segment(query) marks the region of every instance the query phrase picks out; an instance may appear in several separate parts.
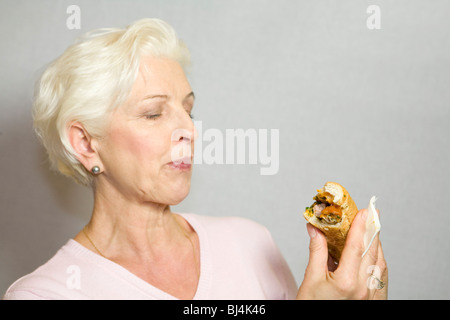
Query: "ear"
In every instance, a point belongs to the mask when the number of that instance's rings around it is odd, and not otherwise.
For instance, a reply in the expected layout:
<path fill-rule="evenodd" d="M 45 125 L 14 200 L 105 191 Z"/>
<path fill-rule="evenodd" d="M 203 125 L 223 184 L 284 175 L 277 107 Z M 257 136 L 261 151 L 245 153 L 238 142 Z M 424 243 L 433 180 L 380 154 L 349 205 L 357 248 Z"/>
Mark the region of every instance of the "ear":
<path fill-rule="evenodd" d="M 70 143 L 73 148 L 77 154 L 77 158 L 80 162 L 89 172 L 95 166 L 99 166 L 102 172 L 102 165 L 97 152 L 96 143 L 95 139 L 92 138 L 81 123 L 77 122 L 73 122 L 68 129 L 68 135 Z"/>

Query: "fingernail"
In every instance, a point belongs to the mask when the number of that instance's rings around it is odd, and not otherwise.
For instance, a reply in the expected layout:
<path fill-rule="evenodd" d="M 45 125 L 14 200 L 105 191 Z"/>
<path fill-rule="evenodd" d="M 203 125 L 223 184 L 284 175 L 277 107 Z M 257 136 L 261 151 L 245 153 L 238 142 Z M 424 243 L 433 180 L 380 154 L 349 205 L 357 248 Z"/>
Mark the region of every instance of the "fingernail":
<path fill-rule="evenodd" d="M 317 232 L 313 226 L 309 224 L 307 224 L 307 231 L 311 239 L 316 237 L 317 233 Z"/>

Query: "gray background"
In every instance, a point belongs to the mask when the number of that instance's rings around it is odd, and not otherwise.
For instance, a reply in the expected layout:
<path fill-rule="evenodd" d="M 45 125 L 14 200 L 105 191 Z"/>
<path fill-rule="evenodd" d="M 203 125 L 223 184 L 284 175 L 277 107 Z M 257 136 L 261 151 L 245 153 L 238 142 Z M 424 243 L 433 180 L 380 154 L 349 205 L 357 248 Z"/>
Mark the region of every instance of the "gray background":
<path fill-rule="evenodd" d="M 376 194 L 382 220 L 381 237 L 390 272 L 390 299 L 450 299 L 450 266 L 448 233 L 450 222 L 448 181 L 450 153 L 449 142 L 450 1 L 375 0 L 233 1 L 20 1 L 0 0 L 1 71 L 0 88 L 0 289 L 1 295 L 13 281 L 44 263 L 88 221 L 92 204 L 91 191 L 49 171 L 45 153 L 33 135 L 31 116 L 32 87 L 44 65 L 56 57 L 82 33 L 98 27 L 122 27 L 142 17 L 159 17 L 170 23 L 191 49 L 193 65 L 189 77 L 197 98 L 194 114 L 203 124 L 203 129 L 280 129 L 280 167 L 277 175 L 261 177 L 258 165 L 195 165 L 190 196 L 173 210 L 215 216 L 236 215 L 250 218 L 268 226 L 300 285 L 308 259 L 308 239 L 301 211 L 311 203 L 315 190 L 329 180 L 339 182 L 347 188 L 359 207 L 366 207 L 371 196 Z M 68 30 L 66 9 L 72 3 L 81 7 L 81 30 Z M 367 8 L 371 3 L 381 7 L 381 30 L 367 30 Z"/>

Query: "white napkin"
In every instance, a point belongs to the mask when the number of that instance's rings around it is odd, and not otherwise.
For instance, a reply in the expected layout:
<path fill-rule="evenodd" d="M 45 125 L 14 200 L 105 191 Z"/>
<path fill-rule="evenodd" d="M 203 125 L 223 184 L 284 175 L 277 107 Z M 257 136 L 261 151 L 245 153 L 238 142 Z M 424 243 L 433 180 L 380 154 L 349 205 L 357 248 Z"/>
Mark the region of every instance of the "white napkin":
<path fill-rule="evenodd" d="M 380 220 L 379 219 L 378 214 L 375 208 L 375 203 L 377 199 L 374 195 L 370 200 L 368 208 L 368 214 L 366 222 L 366 229 L 364 238 L 364 242 L 365 250 L 362 256 L 363 258 L 365 254 L 366 254 L 372 243 L 374 239 L 380 230 L 381 228 Z"/>

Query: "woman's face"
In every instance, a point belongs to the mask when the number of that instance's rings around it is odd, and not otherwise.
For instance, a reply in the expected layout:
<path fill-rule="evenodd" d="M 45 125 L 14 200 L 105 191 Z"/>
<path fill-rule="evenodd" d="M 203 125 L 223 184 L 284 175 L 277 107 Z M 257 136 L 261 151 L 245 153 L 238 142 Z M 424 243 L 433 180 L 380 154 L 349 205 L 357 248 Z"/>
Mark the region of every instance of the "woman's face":
<path fill-rule="evenodd" d="M 174 205 L 182 201 L 189 193 L 192 168 L 195 129 L 191 117 L 191 112 L 194 102 L 194 95 L 181 66 L 177 62 L 168 59 L 147 57 L 142 59 L 138 77 L 126 102 L 120 107 L 113 111 L 110 124 L 104 138 L 99 140 L 99 155 L 103 165 L 103 172 L 99 177 L 111 187 L 115 188 L 124 197 L 142 202 L 151 202 L 163 204 Z"/>

